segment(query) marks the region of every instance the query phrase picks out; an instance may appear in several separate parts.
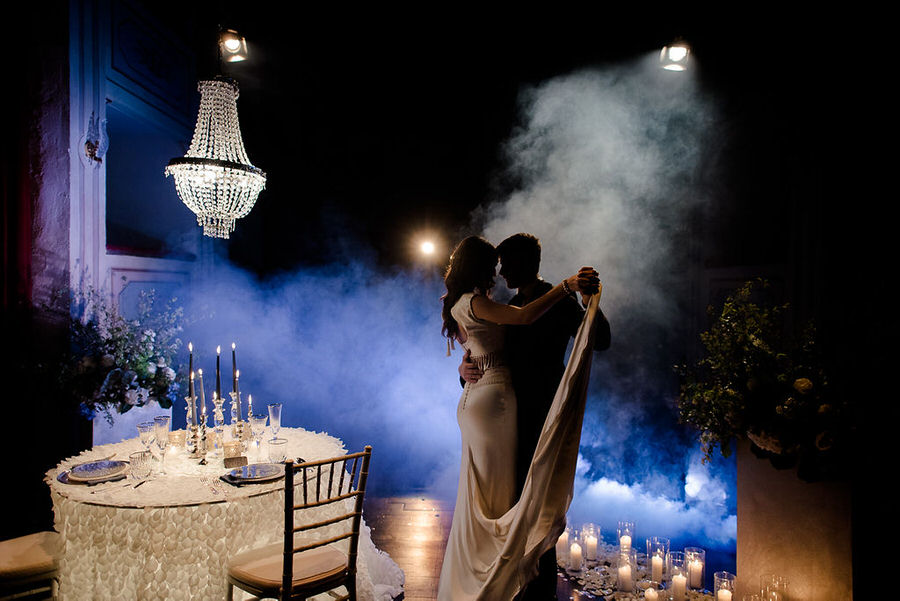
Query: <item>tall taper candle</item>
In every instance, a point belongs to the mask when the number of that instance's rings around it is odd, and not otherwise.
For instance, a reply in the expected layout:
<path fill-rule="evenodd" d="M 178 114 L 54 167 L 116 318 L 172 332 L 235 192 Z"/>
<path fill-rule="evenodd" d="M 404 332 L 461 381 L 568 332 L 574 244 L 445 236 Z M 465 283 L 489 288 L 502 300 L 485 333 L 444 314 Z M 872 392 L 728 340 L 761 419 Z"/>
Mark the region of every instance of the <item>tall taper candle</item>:
<path fill-rule="evenodd" d="M 193 373 L 194 372 L 193 365 L 193 351 L 192 342 L 189 342 L 188 346 L 189 352 L 189 374 Z M 191 392 L 191 396 L 193 396 L 193 392 Z"/>
<path fill-rule="evenodd" d="M 205 394 L 203 382 L 203 374 L 202 369 L 198 369 L 198 384 L 200 389 L 200 393 L 201 423 L 206 425 L 206 413 Z"/>
<path fill-rule="evenodd" d="M 193 371 L 190 372 L 189 387 L 189 394 L 191 405 L 191 425 L 197 426 L 197 408 L 196 397 L 194 393 L 194 379 L 195 375 Z"/>
<path fill-rule="evenodd" d="M 236 355 L 235 348 L 236 350 L 236 345 L 233 341 L 232 346 L 232 362 L 233 384 L 233 392 L 238 392 L 238 385 L 237 381 L 238 377 L 238 372 L 236 366 Z"/>
<path fill-rule="evenodd" d="M 252 395 L 248 395 L 248 420 L 253 416 L 252 407 Z"/>
<path fill-rule="evenodd" d="M 221 349 L 220 346 L 217 346 L 216 371 L 216 398 L 221 398 L 221 390 L 220 367 L 220 353 Z"/>

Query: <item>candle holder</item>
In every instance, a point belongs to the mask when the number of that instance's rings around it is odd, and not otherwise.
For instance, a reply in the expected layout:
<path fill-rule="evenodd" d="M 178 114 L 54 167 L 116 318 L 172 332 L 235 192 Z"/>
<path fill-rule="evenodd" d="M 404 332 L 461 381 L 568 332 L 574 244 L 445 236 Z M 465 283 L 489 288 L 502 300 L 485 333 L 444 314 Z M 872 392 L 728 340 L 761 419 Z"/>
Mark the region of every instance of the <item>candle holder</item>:
<path fill-rule="evenodd" d="M 185 397 L 186 405 L 185 409 L 186 413 L 186 429 L 189 433 L 189 429 L 194 422 L 193 414 L 197 397 L 196 395 L 190 395 Z M 191 445 L 192 441 L 190 435 L 187 438 L 187 444 L 186 448 L 188 452 L 193 453 L 193 448 Z"/>
<path fill-rule="evenodd" d="M 634 538 L 635 527 L 634 522 L 624 521 L 619 521 L 617 528 L 617 542 L 621 552 L 626 552 L 631 550 Z"/>
<path fill-rule="evenodd" d="M 654 536 L 647 539 L 647 566 L 650 576 L 651 581 L 662 582 L 666 579 L 667 575 L 666 563 L 669 552 L 670 542 L 668 538 Z"/>
<path fill-rule="evenodd" d="M 642 583 L 644 594 L 644 601 L 662 601 L 666 598 L 660 582 L 653 580 Z"/>
<path fill-rule="evenodd" d="M 726 571 L 714 572 L 714 585 L 713 587 L 714 601 L 734 601 L 734 593 L 735 575 Z"/>
<path fill-rule="evenodd" d="M 207 452 L 206 428 L 205 424 L 201 423 L 198 425 L 188 425 L 188 433 L 187 449 L 191 458 L 200 459 L 205 459 Z"/>
<path fill-rule="evenodd" d="M 765 574 L 760 579 L 760 594 L 762 601 L 784 601 L 787 597 L 788 582 L 783 576 L 772 574 Z"/>
<path fill-rule="evenodd" d="M 556 545 L 557 562 L 559 566 L 565 567 L 568 565 L 569 553 L 569 544 L 572 533 L 572 528 L 567 526 L 558 539 Z"/>
<path fill-rule="evenodd" d="M 213 402 L 214 408 L 213 412 L 214 430 L 214 441 L 213 441 L 216 457 L 223 457 L 224 429 L 225 421 L 223 407 L 224 403 L 224 399 L 217 395 L 213 395 Z"/>
<path fill-rule="evenodd" d="M 584 549 L 583 540 L 578 532 L 576 531 L 571 534 L 569 541 L 568 571 L 580 572 L 584 566 Z"/>
<path fill-rule="evenodd" d="M 251 435 L 249 425 L 242 419 L 240 391 L 228 393 L 231 398 L 231 415 L 232 435 L 233 439 L 241 441 L 242 451 L 246 451 Z"/>
<path fill-rule="evenodd" d="M 685 566 L 687 571 L 689 588 L 695 590 L 700 590 L 704 589 L 706 556 L 704 549 L 697 547 L 685 547 L 684 552 Z"/>
<path fill-rule="evenodd" d="M 598 546 L 601 539 L 600 531 L 600 527 L 592 523 L 587 523 L 582 526 L 582 536 L 584 551 L 584 558 L 588 561 L 596 561 L 598 556 Z"/>
<path fill-rule="evenodd" d="M 637 565 L 636 552 L 633 548 L 626 551 L 620 551 L 617 566 L 617 571 L 616 592 L 633 593 L 635 589 L 635 584 L 637 573 Z"/>
<path fill-rule="evenodd" d="M 671 601 L 685 601 L 687 597 L 688 576 L 686 568 L 684 552 L 678 551 L 670 551 L 668 556 L 667 567 L 669 574 L 669 582 L 668 587 Z"/>

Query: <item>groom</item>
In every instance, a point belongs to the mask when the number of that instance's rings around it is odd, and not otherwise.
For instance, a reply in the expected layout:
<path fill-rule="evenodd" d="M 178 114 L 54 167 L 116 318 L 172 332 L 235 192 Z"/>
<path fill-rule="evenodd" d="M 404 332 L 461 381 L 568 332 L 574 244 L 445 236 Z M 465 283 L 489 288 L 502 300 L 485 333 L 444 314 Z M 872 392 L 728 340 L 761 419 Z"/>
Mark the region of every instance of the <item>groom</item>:
<path fill-rule="evenodd" d="M 565 354 L 570 338 L 576 334 L 584 316 L 584 310 L 573 295 L 557 303 L 531 325 L 507 326 L 506 348 L 518 409 L 517 486 L 521 491 L 542 428 L 565 368 Z M 541 248 L 539 239 L 529 233 L 518 233 L 504 240 L 497 248 L 501 264 L 500 274 L 506 281 L 508 287 L 517 291 L 508 304 L 521 307 L 548 292 L 554 287 L 539 276 Z M 521 593 L 517 601 L 548 601 L 556 598 L 556 550 L 552 548 L 540 558 L 538 575 Z M 610 347 L 610 330 L 608 321 L 602 312 L 598 312 L 594 350 L 604 350 Z M 459 368 L 461 380 L 473 383 L 478 381 L 483 374 L 470 359 L 467 351 Z M 590 297 L 583 294 L 583 302 L 586 306 Z"/>

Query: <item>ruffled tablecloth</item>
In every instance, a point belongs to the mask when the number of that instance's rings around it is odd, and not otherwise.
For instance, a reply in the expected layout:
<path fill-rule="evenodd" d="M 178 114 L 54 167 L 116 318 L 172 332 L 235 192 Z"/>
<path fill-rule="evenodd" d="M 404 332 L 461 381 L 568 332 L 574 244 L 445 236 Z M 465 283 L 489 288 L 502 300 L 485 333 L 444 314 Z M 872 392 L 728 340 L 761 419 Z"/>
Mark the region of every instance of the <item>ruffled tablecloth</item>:
<path fill-rule="evenodd" d="M 166 457 L 166 475 L 156 475 L 136 489 L 131 479 L 91 486 L 61 483 L 56 476 L 76 464 L 115 455 L 115 459 L 127 460 L 129 453 L 143 449 L 137 438 L 97 447 L 68 459 L 46 473 L 53 503 L 56 530 L 63 536 L 64 552 L 60 564 L 60 598 L 64 600 L 145 599 L 192 599 L 221 601 L 226 595 L 226 558 L 242 551 L 283 539 L 283 480 L 235 487 L 218 479 L 228 471 L 221 460 L 210 457 L 206 466 L 187 458 L 182 450 L 171 449 Z M 387 554 L 374 547 L 368 526 L 363 521 L 359 543 L 357 586 L 360 600 L 388 601 L 401 593 L 405 575 Z M 343 442 L 329 435 L 293 428 L 283 428 L 278 436 L 287 439 L 287 457 L 317 460 L 346 454 Z M 252 447 L 247 455 L 251 463 L 265 461 L 266 442 L 258 455 Z M 304 511 L 320 513 L 319 520 L 339 510 L 334 505 Z M 235 588 L 235 598 L 242 599 L 240 591 Z"/>

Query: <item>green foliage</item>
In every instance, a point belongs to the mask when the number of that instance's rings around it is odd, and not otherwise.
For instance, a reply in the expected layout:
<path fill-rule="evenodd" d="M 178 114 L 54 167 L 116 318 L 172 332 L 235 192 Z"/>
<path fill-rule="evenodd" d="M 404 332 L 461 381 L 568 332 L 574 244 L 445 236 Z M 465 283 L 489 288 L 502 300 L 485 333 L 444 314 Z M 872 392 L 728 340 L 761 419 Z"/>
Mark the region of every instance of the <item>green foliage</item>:
<path fill-rule="evenodd" d="M 75 398 L 83 415 L 90 418 L 101 412 L 111 424 L 115 413 L 125 413 L 133 407 L 145 405 L 154 399 L 163 408 L 169 408 L 178 396 L 180 386 L 174 366 L 178 350 L 182 344 L 178 334 L 182 331 L 183 310 L 175 305 L 176 299 L 172 299 L 160 308 L 153 291 L 141 293 L 137 320 L 126 320 L 95 290 L 89 288 L 83 291 L 66 291 L 70 307 L 69 352 L 59 367 L 60 384 Z"/>
<path fill-rule="evenodd" d="M 846 404 L 834 399 L 816 344 L 816 330 L 811 323 L 793 337 L 784 336 L 784 318 L 788 305 L 765 305 L 754 302 L 754 294 L 769 286 L 763 279 L 746 283 L 725 301 L 719 315 L 710 306 L 711 328 L 701 334 L 705 355 L 693 366 L 675 366 L 682 378 L 678 404 L 680 421 L 699 430 L 699 439 L 706 459 L 710 460 L 717 446 L 724 457 L 730 455 L 732 441 L 737 438 L 749 438 L 757 450 L 762 450 L 770 455 L 805 460 L 817 460 L 831 455 L 847 442 L 850 421 Z"/>

